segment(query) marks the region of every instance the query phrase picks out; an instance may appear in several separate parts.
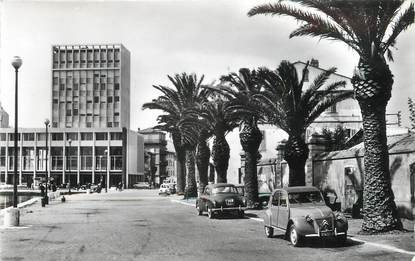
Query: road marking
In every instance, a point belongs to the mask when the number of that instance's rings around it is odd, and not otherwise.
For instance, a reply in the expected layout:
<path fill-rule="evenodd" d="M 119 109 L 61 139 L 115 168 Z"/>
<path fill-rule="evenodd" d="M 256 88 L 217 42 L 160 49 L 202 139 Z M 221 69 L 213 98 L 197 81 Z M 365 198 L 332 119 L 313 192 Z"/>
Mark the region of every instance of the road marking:
<path fill-rule="evenodd" d="M 171 199 L 171 202 L 175 202 L 181 204 L 191 206 L 195 206 L 195 204 L 190 203 L 181 201 L 179 200 Z"/>
<path fill-rule="evenodd" d="M 349 239 L 353 241 L 362 243 L 385 249 L 391 251 L 406 254 L 411 255 L 415 255 L 415 252 L 409 251 L 392 246 L 387 245 L 378 243 L 375 243 L 359 239 L 348 236 Z M 190 206 L 194 206 L 194 204 L 177 200 L 171 199 L 172 202 L 180 203 L 181 204 Z M 262 222 L 265 221 L 261 218 L 250 217 L 245 215 L 247 218 L 258 222 Z M 415 256 L 414 256 L 411 261 L 415 261 Z"/>
<path fill-rule="evenodd" d="M 369 245 L 385 249 L 391 251 L 406 254 L 411 255 L 415 255 L 415 252 L 411 251 L 409 251 L 392 246 L 378 243 L 371 242 L 355 238 L 353 238 L 349 236 L 348 238 L 353 241 L 366 244 Z M 247 216 L 248 218 L 258 222 L 263 222 L 263 219 L 260 218 L 250 217 Z M 414 256 L 411 261 L 415 261 L 415 256 Z"/>
<path fill-rule="evenodd" d="M 411 255 L 415 255 L 415 252 L 411 251 L 409 251 L 392 246 L 378 243 L 371 242 L 363 240 L 356 238 L 349 237 L 350 240 L 357 242 L 363 243 L 377 247 L 382 248 L 387 250 L 401 253 Z M 415 261 L 415 257 L 411 260 Z"/>

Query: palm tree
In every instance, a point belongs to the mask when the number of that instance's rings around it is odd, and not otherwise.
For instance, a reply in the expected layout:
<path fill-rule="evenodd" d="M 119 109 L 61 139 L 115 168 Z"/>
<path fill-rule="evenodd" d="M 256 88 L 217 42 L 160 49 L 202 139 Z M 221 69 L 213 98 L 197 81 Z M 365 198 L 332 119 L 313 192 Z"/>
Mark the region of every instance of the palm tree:
<path fill-rule="evenodd" d="M 196 150 L 196 163 L 198 171 L 199 177 L 199 185 L 198 189 L 201 194 L 203 192 L 205 187 L 208 183 L 208 176 L 209 160 L 211 155 L 209 146 L 208 145 L 207 141 L 208 139 L 211 135 L 208 130 L 207 128 L 202 128 L 197 135 L 198 139 Z"/>
<path fill-rule="evenodd" d="M 183 167 L 181 173 L 178 173 L 177 182 L 178 192 L 186 192 L 187 196 L 193 196 L 197 193 L 195 177 L 194 158 L 194 152 L 195 146 L 193 141 L 190 137 L 193 135 L 189 126 L 193 123 L 193 119 L 197 117 L 196 111 L 198 102 L 206 98 L 207 91 L 200 87 L 204 77 L 203 75 L 199 81 L 195 74 L 189 74 L 184 73 L 177 74 L 173 77 L 169 76 L 168 77 L 174 88 L 158 85 L 152 86 L 163 93 L 163 95 L 149 103 L 144 104 L 142 109 L 155 109 L 162 110 L 165 114 L 159 116 L 158 119 L 159 124 L 158 128 L 168 131 L 172 134 L 173 140 L 179 163 L 182 166 L 186 165 L 187 170 Z M 185 158 L 186 164 L 183 163 Z M 192 164 L 192 157 L 193 159 L 193 167 Z"/>
<path fill-rule="evenodd" d="M 388 152 L 386 130 L 386 107 L 391 95 L 393 77 L 385 57 L 393 61 L 391 49 L 396 43 L 397 37 L 414 23 L 415 12 L 413 2 L 401 0 L 372 0 L 368 1 L 336 0 L 294 0 L 290 1 L 280 1 L 274 4 L 256 6 L 249 11 L 248 16 L 260 14 L 281 15 L 290 16 L 302 22 L 301 26 L 291 33 L 289 37 L 302 36 L 313 36 L 343 42 L 358 54 L 360 58 L 352 80 L 355 96 L 359 103 L 363 119 L 365 153 L 364 162 L 365 173 L 364 180 L 364 211 L 362 230 L 371 233 L 401 229 L 402 225 L 398 217 L 390 180 Z"/>
<path fill-rule="evenodd" d="M 241 122 L 240 135 L 240 142 L 245 153 L 245 163 L 244 184 L 247 202 L 247 207 L 254 207 L 258 200 L 258 188 L 257 165 L 258 150 L 262 140 L 262 134 L 258 127 L 258 120 L 261 116 L 261 105 L 257 97 L 261 91 L 261 87 L 258 83 L 258 74 L 256 70 L 250 70 L 246 68 L 239 69 L 239 74 L 233 73 L 221 77 L 221 81 L 225 85 L 220 89 L 222 94 L 228 98 L 233 106 L 234 112 L 238 114 Z"/>
<path fill-rule="evenodd" d="M 336 151 L 345 149 L 348 136 L 347 134 L 347 130 L 341 126 L 339 124 L 334 131 L 324 128 L 321 133 L 326 144 L 326 150 L 329 151 Z"/>
<path fill-rule="evenodd" d="M 348 91 L 339 91 L 338 88 L 345 86 L 346 81 L 338 81 L 325 85 L 326 80 L 336 71 L 335 67 L 323 72 L 317 76 L 307 89 L 303 91 L 306 71 L 308 67 L 308 62 L 303 70 L 302 77 L 299 79 L 295 66 L 291 63 L 284 60 L 274 72 L 265 68 L 260 70 L 262 84 L 265 88 L 259 99 L 263 101 L 264 111 L 269 123 L 276 125 L 287 133 L 289 137 L 286 143 L 284 158 L 287 162 L 289 166 L 289 186 L 300 186 L 305 185 L 305 164 L 308 157 L 309 150 L 305 142 L 305 135 L 307 127 L 327 109 L 342 100 L 352 97 L 352 92 Z"/>
<path fill-rule="evenodd" d="M 230 151 L 229 145 L 226 140 L 225 136 L 236 127 L 238 126 L 238 121 L 230 106 L 230 102 L 223 99 L 223 97 L 218 96 L 213 100 L 206 103 L 203 110 L 200 111 L 200 116 L 205 119 L 208 124 L 208 128 L 214 136 L 212 151 L 213 162 L 217 175 L 217 183 L 227 183 L 227 170 L 229 165 Z M 212 88 L 205 88 L 208 90 L 212 90 Z"/>

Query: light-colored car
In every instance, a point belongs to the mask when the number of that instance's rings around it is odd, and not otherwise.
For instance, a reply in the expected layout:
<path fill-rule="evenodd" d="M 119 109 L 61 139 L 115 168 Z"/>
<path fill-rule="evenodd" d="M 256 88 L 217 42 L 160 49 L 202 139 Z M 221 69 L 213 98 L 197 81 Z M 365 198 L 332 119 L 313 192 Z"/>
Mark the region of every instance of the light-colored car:
<path fill-rule="evenodd" d="M 274 190 L 270 198 L 268 208 L 264 220 L 265 236 L 272 237 L 275 229 L 279 229 L 285 231 L 286 235 L 294 246 L 300 245 L 304 238 L 313 237 L 317 237 L 326 239 L 337 239 L 340 243 L 344 243 L 347 238 L 348 222 L 344 215 L 339 212 L 334 212 L 326 205 L 321 193 L 317 188 L 313 187 L 299 186 L 301 187 L 290 187 Z"/>
<path fill-rule="evenodd" d="M 149 184 L 150 183 L 144 182 L 139 182 L 134 184 L 133 183 L 133 188 L 138 189 L 149 189 L 151 188 Z"/>
<path fill-rule="evenodd" d="M 162 194 L 171 194 L 171 192 L 169 184 L 164 184 L 166 183 L 162 184 L 161 185 L 159 189 L 159 195 Z"/>

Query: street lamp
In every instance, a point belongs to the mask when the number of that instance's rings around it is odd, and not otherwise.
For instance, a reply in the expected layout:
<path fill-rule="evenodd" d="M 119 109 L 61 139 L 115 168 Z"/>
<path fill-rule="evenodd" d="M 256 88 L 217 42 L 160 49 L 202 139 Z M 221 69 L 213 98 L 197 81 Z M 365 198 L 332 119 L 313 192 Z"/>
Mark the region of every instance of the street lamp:
<path fill-rule="evenodd" d="M 44 200 L 45 204 L 49 204 L 48 191 L 48 128 L 50 123 L 49 119 L 46 119 L 44 123 L 45 124 L 46 132 L 46 157 L 45 164 L 46 162 L 45 168 L 46 184 L 45 189 L 45 193 Z"/>
<path fill-rule="evenodd" d="M 69 162 L 68 177 L 69 175 L 68 182 L 69 189 L 68 193 L 71 194 L 70 180 L 71 176 L 71 155 L 70 157 L 71 150 L 71 146 L 72 140 L 70 139 L 68 140 L 69 146 Z"/>
<path fill-rule="evenodd" d="M 106 182 L 105 191 L 106 193 L 109 187 L 109 177 L 108 162 L 107 153 L 108 155 L 108 151 L 106 148 L 104 151 L 104 154 L 106 158 L 106 165 L 105 169 L 107 173 L 106 178 Z"/>
<path fill-rule="evenodd" d="M 19 210 L 17 207 L 17 202 L 18 204 L 17 197 L 17 164 L 18 156 L 17 151 L 18 147 L 17 143 L 18 139 L 18 71 L 22 64 L 22 59 L 18 56 L 14 56 L 11 63 L 15 70 L 15 120 L 14 129 L 15 127 L 14 134 L 14 165 L 13 188 L 13 207 L 11 210 L 7 211 L 5 216 L 4 223 L 5 226 L 19 226 L 19 222 L 20 214 Z"/>

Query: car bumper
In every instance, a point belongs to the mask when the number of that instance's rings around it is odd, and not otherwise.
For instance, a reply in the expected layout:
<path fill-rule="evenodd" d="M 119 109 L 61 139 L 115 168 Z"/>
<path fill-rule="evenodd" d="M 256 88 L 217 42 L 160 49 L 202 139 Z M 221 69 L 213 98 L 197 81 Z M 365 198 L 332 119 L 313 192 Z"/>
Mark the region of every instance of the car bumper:
<path fill-rule="evenodd" d="M 336 228 L 334 231 L 329 231 L 330 233 L 325 232 L 321 232 L 313 234 L 307 234 L 303 236 L 308 237 L 323 237 L 321 238 L 327 237 L 331 237 L 335 236 L 334 237 L 342 235 L 344 235 L 347 233 L 345 232 L 338 232 Z"/>
<path fill-rule="evenodd" d="M 230 211 L 228 212 L 233 211 L 242 211 L 246 210 L 246 207 L 239 206 L 237 207 L 224 207 L 216 208 L 212 208 L 212 211 L 218 211 L 225 212 Z"/>

